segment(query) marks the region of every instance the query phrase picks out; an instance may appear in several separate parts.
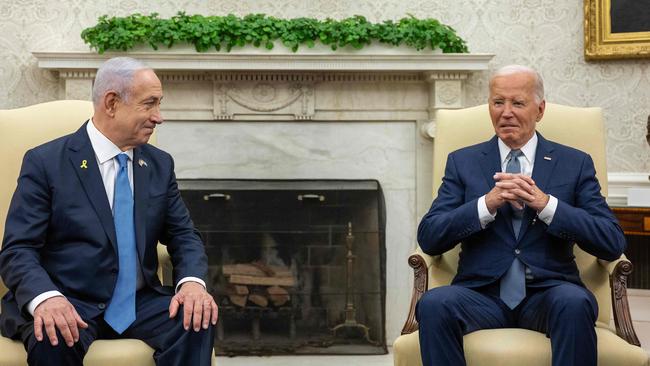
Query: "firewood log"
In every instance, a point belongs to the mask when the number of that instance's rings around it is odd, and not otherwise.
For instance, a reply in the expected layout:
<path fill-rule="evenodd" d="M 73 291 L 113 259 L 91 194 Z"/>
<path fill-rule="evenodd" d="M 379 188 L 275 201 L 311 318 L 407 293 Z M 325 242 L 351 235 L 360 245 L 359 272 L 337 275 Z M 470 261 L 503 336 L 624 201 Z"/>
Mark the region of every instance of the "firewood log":
<path fill-rule="evenodd" d="M 275 307 L 281 306 L 285 304 L 290 300 L 290 296 L 288 291 L 282 287 L 276 286 L 272 286 L 267 288 L 268 295 L 269 299 Z"/>
<path fill-rule="evenodd" d="M 268 306 L 268 299 L 266 296 L 259 294 L 251 294 L 249 295 L 248 296 L 248 300 L 257 305 L 264 308 Z"/>
<path fill-rule="evenodd" d="M 237 306 L 241 307 L 245 307 L 248 295 L 240 295 L 230 294 L 232 295 L 228 295 L 228 297 L 231 303 Z"/>
<path fill-rule="evenodd" d="M 294 277 L 260 277 L 244 275 L 236 275 L 234 274 L 229 277 L 228 281 L 232 284 L 250 285 L 269 286 L 284 286 L 291 287 L 295 286 L 295 281 Z"/>

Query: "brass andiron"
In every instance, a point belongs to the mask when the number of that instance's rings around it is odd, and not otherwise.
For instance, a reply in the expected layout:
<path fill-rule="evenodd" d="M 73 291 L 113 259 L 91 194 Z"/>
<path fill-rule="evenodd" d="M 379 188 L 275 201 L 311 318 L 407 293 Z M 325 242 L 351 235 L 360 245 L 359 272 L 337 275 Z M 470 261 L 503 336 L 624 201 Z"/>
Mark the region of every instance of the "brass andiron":
<path fill-rule="evenodd" d="M 349 339 L 363 339 L 372 344 L 376 342 L 371 341 L 369 335 L 369 328 L 366 326 L 357 322 L 356 317 L 356 310 L 352 293 L 353 281 L 353 277 L 352 279 L 355 256 L 352 251 L 354 241 L 354 237 L 352 233 L 352 226 L 351 222 L 348 222 L 348 233 L 346 237 L 347 252 L 346 289 L 346 297 L 345 318 L 344 322 L 335 326 L 332 330 L 335 337 Z"/>

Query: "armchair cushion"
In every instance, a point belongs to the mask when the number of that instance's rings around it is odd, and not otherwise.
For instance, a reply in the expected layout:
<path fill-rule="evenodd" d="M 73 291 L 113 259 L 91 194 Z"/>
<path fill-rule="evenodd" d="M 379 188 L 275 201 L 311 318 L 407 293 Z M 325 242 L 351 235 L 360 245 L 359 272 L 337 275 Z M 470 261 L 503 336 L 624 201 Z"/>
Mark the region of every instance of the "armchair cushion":
<path fill-rule="evenodd" d="M 543 333 L 528 330 L 508 328 L 506 329 L 499 329 L 481 330 L 464 336 L 465 354 L 467 365 L 498 366 L 546 366 L 551 365 L 551 351 L 550 342 Z M 633 365 L 648 366 L 648 356 L 643 349 L 629 344 L 609 329 L 597 327 L 596 331 L 598 342 L 598 365 L 603 366 Z M 420 357 L 419 332 L 416 332 L 398 337 L 393 346 L 395 366 L 422 366 L 422 362 Z"/>

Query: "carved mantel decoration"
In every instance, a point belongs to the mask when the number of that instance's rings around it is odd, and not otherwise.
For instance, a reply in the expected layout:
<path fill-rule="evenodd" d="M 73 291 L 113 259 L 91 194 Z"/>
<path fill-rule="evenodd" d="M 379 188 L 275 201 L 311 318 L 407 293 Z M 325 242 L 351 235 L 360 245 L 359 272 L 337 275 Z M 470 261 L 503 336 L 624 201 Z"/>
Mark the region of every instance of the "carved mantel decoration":
<path fill-rule="evenodd" d="M 425 136 L 432 138 L 435 130 L 433 123 L 435 110 L 442 108 L 460 108 L 464 106 L 464 83 L 470 73 L 487 70 L 492 54 L 444 54 L 401 49 L 371 48 L 362 52 L 322 52 L 314 51 L 296 54 L 277 51 L 272 52 L 238 50 L 227 54 L 184 51 L 132 52 L 127 54 L 145 62 L 158 72 L 168 96 L 162 109 L 167 119 L 218 120 L 281 120 L 285 121 L 316 120 L 414 120 L 423 122 L 420 128 Z M 105 59 L 123 54 L 113 53 L 99 54 L 87 52 L 34 52 L 40 67 L 58 72 L 60 80 L 60 99 L 90 99 L 92 82 L 96 70 Z M 360 85 L 374 85 L 389 94 L 405 92 L 409 95 L 415 89 L 424 87 L 427 104 L 420 108 L 415 100 L 411 103 L 396 95 L 395 104 L 359 106 L 353 108 L 337 107 L 335 99 L 331 87 L 346 93 Z"/>

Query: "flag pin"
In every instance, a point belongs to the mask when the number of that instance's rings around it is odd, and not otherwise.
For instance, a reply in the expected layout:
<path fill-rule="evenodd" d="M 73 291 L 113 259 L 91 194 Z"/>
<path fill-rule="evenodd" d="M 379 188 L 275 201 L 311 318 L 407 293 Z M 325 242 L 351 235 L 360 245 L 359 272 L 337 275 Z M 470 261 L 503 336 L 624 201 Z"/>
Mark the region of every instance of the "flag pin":
<path fill-rule="evenodd" d="M 550 161 L 552 160 L 552 158 L 548 156 L 544 156 L 544 159 Z"/>

